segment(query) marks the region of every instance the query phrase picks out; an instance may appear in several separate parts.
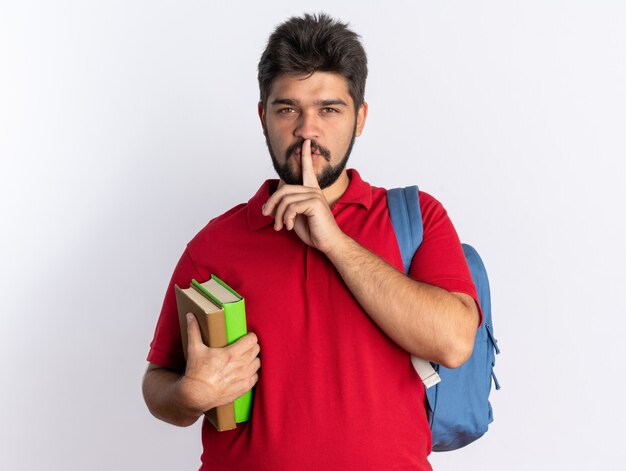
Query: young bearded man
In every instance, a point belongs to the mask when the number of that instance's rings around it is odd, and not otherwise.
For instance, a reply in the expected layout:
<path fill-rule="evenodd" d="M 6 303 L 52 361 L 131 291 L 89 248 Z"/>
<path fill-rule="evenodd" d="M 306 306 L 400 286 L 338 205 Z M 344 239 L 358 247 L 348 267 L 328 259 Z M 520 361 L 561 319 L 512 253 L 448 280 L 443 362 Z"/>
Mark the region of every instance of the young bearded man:
<path fill-rule="evenodd" d="M 173 273 L 151 347 L 143 386 L 145 401 L 155 417 L 183 427 L 194 423 L 208 409 L 230 402 L 256 385 L 251 419 L 231 431 L 218 432 L 204 419 L 202 431 L 202 469 L 233 470 L 431 469 L 427 459 L 431 446 L 423 385 L 411 365 L 410 354 L 451 367 L 459 366 L 470 356 L 480 316 L 475 289 L 456 233 L 442 206 L 428 194 L 419 193 L 425 237 L 406 277 L 387 208 L 386 190 L 367 185 L 355 170 L 345 170 L 356 137 L 362 133 L 369 110 L 363 98 L 368 64 L 358 36 L 345 25 L 325 15 L 307 16 L 286 21 L 273 32 L 259 63 L 260 102 L 257 109 L 272 161 L 281 180 L 267 180 L 247 204 L 240 205 L 211 221 L 188 245 Z M 224 349 L 203 346 L 195 317 L 188 316 L 188 362 L 184 361 L 173 285 L 188 286 L 192 278 L 205 281 L 214 272 L 246 297 L 248 326 L 251 333 Z"/>

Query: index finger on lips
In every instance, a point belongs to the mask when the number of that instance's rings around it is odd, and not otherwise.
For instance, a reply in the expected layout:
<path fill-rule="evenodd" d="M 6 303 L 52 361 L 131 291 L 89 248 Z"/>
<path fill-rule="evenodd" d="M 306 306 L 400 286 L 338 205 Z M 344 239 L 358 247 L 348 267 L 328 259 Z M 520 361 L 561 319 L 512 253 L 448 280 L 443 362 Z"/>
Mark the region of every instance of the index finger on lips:
<path fill-rule="evenodd" d="M 319 188 L 319 184 L 313 168 L 313 165 L 311 151 L 311 141 L 308 139 L 303 142 L 301 153 L 301 158 L 303 181 L 303 185 L 307 187 L 315 188 Z"/>

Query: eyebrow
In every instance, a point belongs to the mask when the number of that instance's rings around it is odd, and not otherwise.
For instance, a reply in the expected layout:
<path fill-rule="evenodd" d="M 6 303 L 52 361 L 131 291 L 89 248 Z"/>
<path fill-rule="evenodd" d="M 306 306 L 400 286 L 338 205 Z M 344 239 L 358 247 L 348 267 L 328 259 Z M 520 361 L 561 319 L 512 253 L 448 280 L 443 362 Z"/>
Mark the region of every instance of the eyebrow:
<path fill-rule="evenodd" d="M 348 104 L 343 100 L 336 98 L 334 99 L 330 99 L 318 100 L 314 102 L 314 105 L 323 106 L 348 106 Z M 300 101 L 295 99 L 281 98 L 275 98 L 271 103 L 271 105 L 281 105 L 296 106 L 300 106 Z"/>

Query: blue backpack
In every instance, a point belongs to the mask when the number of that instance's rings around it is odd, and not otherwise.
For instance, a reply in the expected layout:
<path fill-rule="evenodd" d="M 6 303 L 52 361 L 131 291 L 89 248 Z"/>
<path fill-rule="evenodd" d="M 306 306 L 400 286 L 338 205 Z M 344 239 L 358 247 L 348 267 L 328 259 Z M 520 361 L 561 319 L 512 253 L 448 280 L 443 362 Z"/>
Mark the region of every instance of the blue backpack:
<path fill-rule="evenodd" d="M 458 449 L 480 438 L 487 430 L 489 425 L 493 420 L 492 409 L 488 399 L 491 389 L 492 378 L 496 389 L 501 389 L 493 370 L 495 363 L 495 354 L 500 352 L 493 333 L 489 282 L 483 262 L 475 249 L 466 244 L 461 244 L 477 291 L 483 315 L 483 321 L 477 332 L 473 352 L 469 360 L 457 369 L 449 369 L 433 363 L 434 372 L 428 362 L 412 357 L 413 364 L 427 387 L 426 391 L 428 406 L 427 412 L 432 435 L 433 451 L 448 451 Z M 387 192 L 388 208 L 402 256 L 405 273 L 408 273 L 411 262 L 423 239 L 423 226 L 417 186 L 392 189 Z M 429 379 L 418 368 L 416 362 L 422 362 L 434 374 Z"/>

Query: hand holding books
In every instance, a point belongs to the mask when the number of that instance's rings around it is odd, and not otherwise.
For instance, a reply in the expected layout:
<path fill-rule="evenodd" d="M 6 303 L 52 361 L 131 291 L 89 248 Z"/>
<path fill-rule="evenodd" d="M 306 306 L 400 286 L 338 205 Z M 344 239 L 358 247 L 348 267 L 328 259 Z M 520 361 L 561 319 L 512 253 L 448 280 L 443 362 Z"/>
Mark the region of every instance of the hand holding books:
<path fill-rule="evenodd" d="M 214 275 L 209 281 L 201 284 L 193 280 L 191 287 L 183 290 L 175 286 L 183 346 L 187 361 L 186 372 L 180 383 L 180 391 L 185 403 L 197 411 L 206 411 L 206 417 L 220 431 L 234 429 L 237 423 L 247 421 L 250 415 L 252 400 L 252 388 L 259 378 L 257 372 L 260 366 L 259 354 L 260 348 L 255 334 L 247 334 L 244 299 Z"/>
<path fill-rule="evenodd" d="M 181 391 L 197 411 L 208 411 L 226 406 L 232 408 L 235 400 L 249 392 L 258 380 L 257 372 L 260 366 L 258 355 L 260 350 L 256 335 L 251 332 L 234 343 L 222 348 L 216 348 L 208 347 L 203 343 L 199 326 L 195 316 L 189 314 L 187 318 L 188 326 L 188 354 L 185 374 L 181 381 Z M 233 428 L 236 421 L 230 420 L 231 425 L 221 424 L 218 429 L 225 430 Z M 207 416 L 210 420 L 213 413 L 209 412 Z M 221 414 L 215 413 L 216 418 Z"/>

